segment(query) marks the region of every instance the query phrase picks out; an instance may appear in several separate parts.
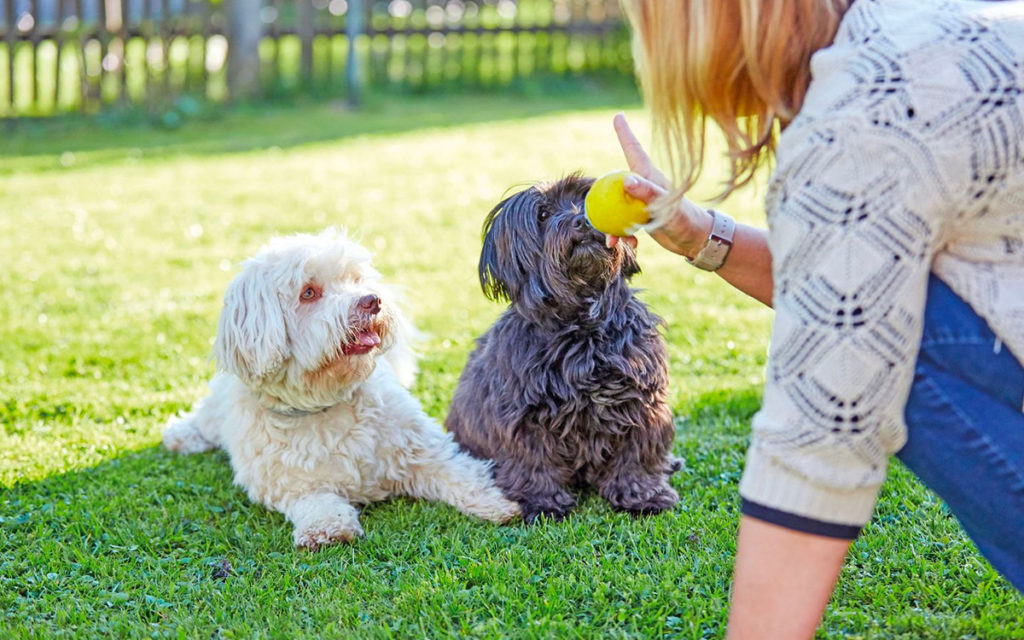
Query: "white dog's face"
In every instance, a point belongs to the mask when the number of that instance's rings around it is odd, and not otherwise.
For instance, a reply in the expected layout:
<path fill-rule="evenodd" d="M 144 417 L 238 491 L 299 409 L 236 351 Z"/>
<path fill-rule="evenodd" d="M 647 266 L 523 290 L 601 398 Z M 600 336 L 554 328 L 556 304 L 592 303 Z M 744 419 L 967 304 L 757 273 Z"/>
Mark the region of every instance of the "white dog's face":
<path fill-rule="evenodd" d="M 392 345 L 400 328 L 401 316 L 393 306 L 379 273 L 372 267 L 370 252 L 331 229 L 316 236 L 302 235 L 274 240 L 245 264 L 243 271 L 227 289 L 214 351 L 220 368 L 232 373 L 270 398 L 295 409 L 314 410 L 335 404 L 372 373 L 378 356 Z"/>

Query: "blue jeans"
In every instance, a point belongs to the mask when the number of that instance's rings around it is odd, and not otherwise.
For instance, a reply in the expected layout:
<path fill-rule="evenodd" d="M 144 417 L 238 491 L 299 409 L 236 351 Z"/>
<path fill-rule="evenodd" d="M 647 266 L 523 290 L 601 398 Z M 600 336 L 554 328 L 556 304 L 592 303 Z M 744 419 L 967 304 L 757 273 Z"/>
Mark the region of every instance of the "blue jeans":
<path fill-rule="evenodd" d="M 932 490 L 943 498 L 981 552 L 1018 590 L 1024 590 L 1024 368 L 999 341 L 981 318 L 946 285 L 933 276 L 929 280 L 923 339 L 905 414 L 909 440 L 897 456 Z"/>

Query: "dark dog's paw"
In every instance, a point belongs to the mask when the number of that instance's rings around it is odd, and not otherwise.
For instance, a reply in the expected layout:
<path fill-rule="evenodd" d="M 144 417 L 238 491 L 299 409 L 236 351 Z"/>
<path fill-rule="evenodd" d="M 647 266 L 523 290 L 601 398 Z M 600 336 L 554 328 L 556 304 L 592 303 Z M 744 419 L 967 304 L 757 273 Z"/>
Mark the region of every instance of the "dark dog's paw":
<path fill-rule="evenodd" d="M 666 483 L 662 482 L 653 485 L 631 482 L 606 496 L 614 509 L 631 513 L 635 515 L 651 515 L 659 513 L 673 507 L 679 500 L 678 493 Z"/>
<path fill-rule="evenodd" d="M 684 467 L 684 463 L 683 459 L 672 456 L 670 456 L 667 461 L 666 474 L 670 476 L 675 473 L 679 471 Z"/>
<path fill-rule="evenodd" d="M 561 492 L 556 494 L 547 496 L 532 496 L 520 501 L 520 505 L 523 519 L 528 524 L 533 524 L 538 518 L 543 517 L 555 522 L 563 520 L 575 506 L 575 499 L 567 492 Z"/>
<path fill-rule="evenodd" d="M 635 515 L 651 515 L 656 514 L 671 508 L 678 502 L 679 497 L 676 491 L 667 485 L 659 488 L 657 492 L 645 500 L 638 502 L 631 506 L 624 509 Z"/>

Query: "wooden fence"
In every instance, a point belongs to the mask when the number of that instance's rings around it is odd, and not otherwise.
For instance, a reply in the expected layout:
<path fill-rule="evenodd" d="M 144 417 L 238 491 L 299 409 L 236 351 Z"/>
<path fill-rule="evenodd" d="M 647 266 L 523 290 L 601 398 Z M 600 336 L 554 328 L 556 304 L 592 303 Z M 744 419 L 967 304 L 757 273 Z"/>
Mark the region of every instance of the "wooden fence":
<path fill-rule="evenodd" d="M 92 112 L 111 104 L 136 104 L 158 109 L 186 94 L 217 102 L 233 97 L 256 97 L 303 93 L 354 97 L 363 86 L 400 86 L 415 90 L 459 86 L 484 87 L 503 85 L 536 73 L 567 74 L 602 70 L 631 71 L 629 38 L 616 0 L 0 0 L 0 117 L 34 116 L 76 111 Z"/>

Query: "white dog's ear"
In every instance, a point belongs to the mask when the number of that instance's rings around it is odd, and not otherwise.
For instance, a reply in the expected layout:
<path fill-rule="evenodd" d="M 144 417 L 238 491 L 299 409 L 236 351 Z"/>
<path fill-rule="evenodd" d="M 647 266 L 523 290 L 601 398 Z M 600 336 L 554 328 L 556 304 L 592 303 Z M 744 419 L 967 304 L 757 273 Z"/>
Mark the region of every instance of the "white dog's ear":
<path fill-rule="evenodd" d="M 214 352 L 219 368 L 237 376 L 250 385 L 258 385 L 278 369 L 286 358 L 287 334 L 280 300 L 270 278 L 252 264 L 228 286 L 214 346 Z"/>

